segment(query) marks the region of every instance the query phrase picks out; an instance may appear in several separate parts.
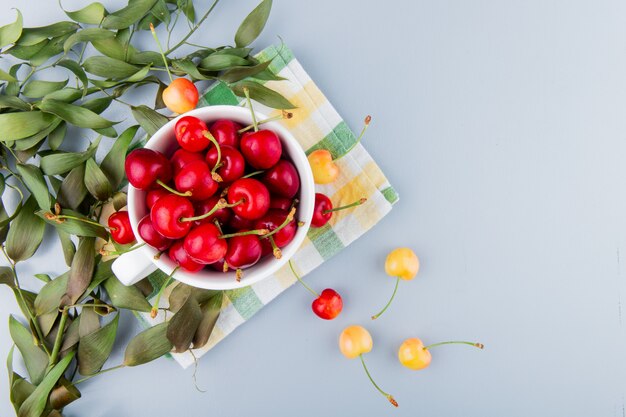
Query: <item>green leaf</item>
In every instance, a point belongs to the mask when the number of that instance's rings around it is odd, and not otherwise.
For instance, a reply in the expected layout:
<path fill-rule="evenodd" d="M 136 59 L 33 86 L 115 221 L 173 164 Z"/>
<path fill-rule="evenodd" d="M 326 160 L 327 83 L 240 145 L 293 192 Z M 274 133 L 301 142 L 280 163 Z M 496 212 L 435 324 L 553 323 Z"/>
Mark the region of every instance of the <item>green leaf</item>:
<path fill-rule="evenodd" d="M 63 174 L 81 164 L 94 155 L 101 138 L 97 138 L 86 151 L 81 153 L 63 152 L 57 152 L 49 154 L 41 158 L 40 165 L 41 169 L 47 176 Z"/>
<path fill-rule="evenodd" d="M 61 122 L 48 136 L 48 144 L 52 150 L 57 150 L 62 144 L 67 132 L 67 125 L 65 122 Z"/>
<path fill-rule="evenodd" d="M 64 337 L 63 343 L 61 347 L 61 352 L 64 353 L 73 348 L 78 342 L 80 337 L 79 332 L 79 328 L 82 317 L 82 311 L 67 327 Z"/>
<path fill-rule="evenodd" d="M 17 82 L 8 82 L 5 88 L 4 93 L 9 96 L 18 96 L 20 89 L 20 84 Z M 9 71 L 9 74 L 15 78 L 17 78 L 17 74 L 20 69 L 26 63 L 19 63 L 12 66 Z"/>
<path fill-rule="evenodd" d="M 62 304 L 74 304 L 87 289 L 93 276 L 95 264 L 95 238 L 91 237 L 80 237 L 79 244 L 76 253 L 73 258 L 69 274 L 66 291 L 65 298 L 61 300 Z"/>
<path fill-rule="evenodd" d="M 251 98 L 260 103 L 272 108 L 279 109 L 292 109 L 296 107 L 288 100 L 279 93 L 264 86 L 256 82 L 250 81 L 242 81 L 230 87 L 237 96 L 245 97 L 243 88 L 247 87 Z"/>
<path fill-rule="evenodd" d="M 125 366 L 135 366 L 144 364 L 156 359 L 166 354 L 172 349 L 172 345 L 166 336 L 168 323 L 160 323 L 143 331 L 134 337 L 129 343 L 126 348 L 123 362 Z"/>
<path fill-rule="evenodd" d="M 115 79 L 123 79 L 131 76 L 137 72 L 140 68 L 134 65 L 132 65 L 120 60 L 104 56 L 91 56 L 84 61 L 83 68 L 89 73 L 106 78 Z"/>
<path fill-rule="evenodd" d="M 71 124 L 85 128 L 105 128 L 113 126 L 115 123 L 105 119 L 92 111 L 82 107 L 62 102 L 62 101 L 48 99 L 44 99 L 39 106 L 40 110 L 49 113 L 54 114 Z"/>
<path fill-rule="evenodd" d="M 18 412 L 19 408 L 23 403 L 34 391 L 36 387 L 24 379 L 19 375 L 17 373 L 13 373 L 12 383 L 11 388 L 10 399 L 14 406 L 16 413 Z"/>
<path fill-rule="evenodd" d="M 64 46 L 64 50 L 67 54 L 74 44 L 85 42 L 91 42 L 106 39 L 110 39 L 115 37 L 115 33 L 111 31 L 105 29 L 97 28 L 88 28 L 77 32 L 72 35 L 65 41 Z"/>
<path fill-rule="evenodd" d="M 148 13 L 152 8 L 156 2 L 156 0 L 131 0 L 127 6 L 105 17 L 102 22 L 102 27 L 109 29 L 123 29 L 132 25 Z"/>
<path fill-rule="evenodd" d="M 36 200 L 42 210 L 48 210 L 51 206 L 51 200 L 47 185 L 43 176 L 39 168 L 33 165 L 27 164 L 16 164 L 16 168 L 29 190 Z"/>
<path fill-rule="evenodd" d="M 109 236 L 103 226 L 97 226 L 93 224 L 73 219 L 65 219 L 60 223 L 54 220 L 45 217 L 51 213 L 44 211 L 38 211 L 36 214 L 46 222 L 56 228 L 72 235 L 88 237 L 99 237 L 108 241 Z M 92 220 L 87 218 L 83 215 L 74 211 L 67 209 L 63 209 L 61 214 L 65 215 L 69 215 L 94 222 Z"/>
<path fill-rule="evenodd" d="M 44 40 L 40 42 L 33 45 L 14 45 L 6 51 L 7 53 L 19 59 L 27 61 L 31 59 L 36 55 L 50 42 L 48 39 L 44 39 Z"/>
<path fill-rule="evenodd" d="M 53 92 L 61 89 L 67 85 L 68 81 L 67 79 L 64 81 L 51 81 L 33 80 L 27 83 L 23 88 L 22 93 L 25 97 L 32 98 L 40 98 L 45 96 Z"/>
<path fill-rule="evenodd" d="M 63 21 L 50 25 L 41 27 L 29 28 L 24 28 L 20 37 L 17 43 L 20 45 L 34 45 L 48 38 L 57 38 L 74 32 L 79 29 L 79 25 L 73 22 Z"/>
<path fill-rule="evenodd" d="M 15 22 L 4 26 L 0 27 L 0 48 L 3 48 L 8 45 L 16 42 L 20 37 L 22 33 L 23 27 L 23 22 L 22 15 L 20 11 L 16 9 L 17 14 L 17 18 Z"/>
<path fill-rule="evenodd" d="M 30 58 L 30 64 L 33 66 L 39 66 L 46 62 L 51 58 L 63 52 L 63 45 L 66 40 L 71 34 L 70 33 L 57 37 L 52 38 L 45 46 Z"/>
<path fill-rule="evenodd" d="M 65 378 L 61 378 L 60 385 L 57 385 L 52 391 L 50 395 L 50 405 L 54 410 L 46 417 L 62 417 L 61 413 L 58 411 L 81 397 L 80 391 Z"/>
<path fill-rule="evenodd" d="M 109 128 L 99 129 L 94 129 L 94 131 L 95 131 L 101 135 L 113 138 L 113 137 L 117 137 L 117 132 L 114 128 L 110 127 Z"/>
<path fill-rule="evenodd" d="M 105 201 L 112 195 L 112 188 L 108 179 L 94 160 L 91 158 L 86 161 L 85 177 L 84 182 L 86 187 L 93 196 L 100 201 Z"/>
<path fill-rule="evenodd" d="M 202 318 L 193 339 L 193 348 L 196 349 L 205 346 L 214 328 L 220 313 L 223 300 L 223 292 L 220 291 L 215 295 L 201 307 Z"/>
<path fill-rule="evenodd" d="M 113 320 L 101 328 L 86 336 L 80 338 L 78 348 L 78 357 L 79 371 L 81 375 L 92 375 L 100 370 L 108 358 L 113 348 L 119 320 L 119 313 Z"/>
<path fill-rule="evenodd" d="M 167 333 L 167 337 L 174 347 L 176 352 L 183 352 L 189 349 L 202 318 L 202 313 L 199 305 L 194 297 L 188 297 L 187 300 L 179 310 L 175 314 L 169 322 Z"/>
<path fill-rule="evenodd" d="M 71 87 L 67 87 L 60 90 L 50 93 L 43 98 L 46 99 L 56 100 L 68 103 L 71 103 L 84 96 L 84 90 Z"/>
<path fill-rule="evenodd" d="M 237 31 L 235 37 L 235 42 L 237 47 L 243 47 L 252 43 L 261 33 L 268 19 L 272 5 L 272 0 L 263 0 L 244 20 Z"/>
<path fill-rule="evenodd" d="M 45 229 L 45 223 L 33 213 L 37 207 L 37 202 L 31 195 L 27 200 L 19 214 L 13 221 L 9 230 L 6 243 L 6 250 L 9 256 L 15 263 L 29 258 L 33 255 L 41 243 Z"/>
<path fill-rule="evenodd" d="M 244 47 L 240 48 L 224 47 L 223 49 L 219 49 L 213 53 L 216 55 L 232 55 L 237 56 L 243 58 L 248 58 L 249 55 L 253 48 L 246 48 Z M 249 58 L 249 64 L 257 64 L 256 60 L 253 58 Z"/>
<path fill-rule="evenodd" d="M 83 8 L 79 10 L 73 11 L 65 11 L 66 15 L 71 19 L 77 22 L 81 23 L 97 25 L 101 23 L 107 12 L 103 5 L 98 2 L 94 2 Z"/>
<path fill-rule="evenodd" d="M 51 280 L 50 276 L 46 274 L 34 274 L 35 277 L 41 281 L 45 283 L 50 282 Z"/>
<path fill-rule="evenodd" d="M 87 93 L 88 85 L 89 85 L 89 81 L 85 72 L 81 66 L 77 62 L 70 60 L 66 59 L 59 61 L 56 65 L 63 67 L 69 70 L 76 75 L 76 76 L 81 82 L 83 86 L 83 95 Z"/>
<path fill-rule="evenodd" d="M 14 288 L 15 284 L 14 283 L 14 275 L 10 267 L 6 266 L 2 266 L 1 268 L 0 266 L 0 285 L 3 284 L 8 286 L 12 288 Z"/>
<path fill-rule="evenodd" d="M 47 374 L 31 395 L 24 401 L 19 410 L 18 417 L 40 417 L 45 408 L 50 392 L 62 376 L 72 360 L 74 356 L 74 352 L 70 352 L 67 356 L 63 357 Z"/>
<path fill-rule="evenodd" d="M 136 287 L 123 285 L 114 275 L 103 282 L 103 284 L 105 289 L 111 300 L 112 305 L 118 308 L 123 308 L 137 311 L 148 312 L 152 309 L 150 304 Z"/>
<path fill-rule="evenodd" d="M 114 260 L 107 260 L 109 261 L 99 262 L 98 261 L 94 275 L 90 284 L 88 288 L 85 292 L 86 295 L 90 294 L 93 291 L 103 282 L 113 276 L 111 269 L 111 266 Z"/>
<path fill-rule="evenodd" d="M 81 311 L 80 317 L 80 321 L 78 330 L 79 334 L 79 338 L 84 337 L 94 332 L 100 328 L 100 319 L 97 313 L 92 308 L 88 308 Z"/>
<path fill-rule="evenodd" d="M 206 80 L 210 78 L 201 74 L 198 69 L 196 65 L 190 60 L 186 59 L 176 60 L 172 61 L 174 68 L 178 69 L 190 75 L 193 79 L 198 80 Z"/>
<path fill-rule="evenodd" d="M 169 25 L 171 19 L 170 12 L 166 5 L 164 0 L 157 0 L 155 4 L 151 10 L 151 14 L 159 20 L 167 25 Z"/>
<path fill-rule="evenodd" d="M 249 65 L 249 61 L 244 58 L 235 55 L 219 54 L 212 54 L 205 58 L 200 61 L 199 66 L 204 69 L 211 71 L 220 71 L 231 67 L 238 66 L 245 66 Z"/>
<path fill-rule="evenodd" d="M 144 105 L 138 106 L 132 106 L 131 111 L 135 119 L 141 126 L 146 132 L 150 136 L 156 133 L 159 129 L 169 121 L 169 119 L 152 109 Z"/>
<path fill-rule="evenodd" d="M 34 311 L 37 316 L 43 315 L 52 311 L 58 310 L 62 296 L 65 295 L 69 273 L 65 273 L 61 275 L 45 284 L 37 295 L 34 301 Z"/>
<path fill-rule="evenodd" d="M 131 45 L 126 45 L 116 38 L 107 38 L 109 39 L 95 40 L 91 42 L 94 48 L 106 56 L 117 60 L 126 62 L 128 57 L 132 55 L 135 51 L 135 48 Z"/>
<path fill-rule="evenodd" d="M 49 362 L 47 354 L 39 347 L 34 344 L 33 335 L 11 315 L 9 317 L 9 329 L 11 337 L 18 348 L 24 360 L 25 365 L 30 376 L 32 383 L 36 385 L 40 383 L 43 378 Z"/>
<path fill-rule="evenodd" d="M 26 138 L 39 132 L 50 126 L 57 119 L 54 115 L 45 113 L 38 111 L 30 111 L 26 112 L 21 112 L 0 114 L 0 141 L 16 140 Z"/>
<path fill-rule="evenodd" d="M 195 23 L 195 11 L 194 7 L 193 2 L 192 0 L 177 0 L 177 5 L 178 9 L 182 10 L 185 15 L 190 23 Z"/>
<path fill-rule="evenodd" d="M 8 73 L 1 69 L 0 70 L 0 80 L 5 81 L 9 81 L 16 82 L 17 80 L 16 78 L 12 76 Z"/>
<path fill-rule="evenodd" d="M 237 82 L 245 78 L 257 75 L 266 69 L 271 63 L 271 61 L 267 61 L 250 67 L 238 67 L 232 68 L 228 70 L 218 78 L 223 81 L 228 83 L 232 83 Z"/>
<path fill-rule="evenodd" d="M 57 196 L 57 200 L 62 207 L 69 207 L 76 210 L 87 195 L 88 191 L 84 183 L 85 171 L 85 164 L 80 164 L 80 165 L 72 169 L 68 175 L 63 180 Z"/>
<path fill-rule="evenodd" d="M 139 127 L 138 125 L 134 125 L 124 131 L 115 142 L 102 162 L 100 167 L 109 180 L 113 189 L 117 189 L 123 180 L 125 172 L 124 167 L 125 160 L 128 148 L 134 138 Z"/>
<path fill-rule="evenodd" d="M 71 266 L 72 261 L 74 256 L 76 252 L 76 248 L 74 244 L 71 239 L 69 234 L 61 230 L 57 229 L 58 236 L 61 243 L 65 261 L 68 266 Z"/>
<path fill-rule="evenodd" d="M 15 150 L 23 151 L 27 151 L 34 147 L 42 142 L 44 138 L 50 134 L 62 121 L 58 118 L 53 121 L 53 123 L 41 131 L 29 137 L 18 140 L 14 146 Z M 24 160 L 28 160 L 30 157 L 23 159 Z"/>
<path fill-rule="evenodd" d="M 3 95 L 0 95 L 0 110 L 8 108 L 26 111 L 30 111 L 30 105 L 24 101 L 16 97 Z"/>

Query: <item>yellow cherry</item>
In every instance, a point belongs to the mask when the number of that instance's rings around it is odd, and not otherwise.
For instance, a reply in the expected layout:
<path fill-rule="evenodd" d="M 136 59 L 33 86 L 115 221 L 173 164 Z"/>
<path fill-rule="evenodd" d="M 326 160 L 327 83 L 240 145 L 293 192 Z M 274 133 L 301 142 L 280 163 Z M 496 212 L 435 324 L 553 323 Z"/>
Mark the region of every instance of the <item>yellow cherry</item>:
<path fill-rule="evenodd" d="M 315 184 L 329 184 L 336 180 L 339 175 L 340 170 L 334 162 L 331 154 L 328 150 L 322 149 L 313 151 L 308 157 L 308 160 L 311 167 Z"/>

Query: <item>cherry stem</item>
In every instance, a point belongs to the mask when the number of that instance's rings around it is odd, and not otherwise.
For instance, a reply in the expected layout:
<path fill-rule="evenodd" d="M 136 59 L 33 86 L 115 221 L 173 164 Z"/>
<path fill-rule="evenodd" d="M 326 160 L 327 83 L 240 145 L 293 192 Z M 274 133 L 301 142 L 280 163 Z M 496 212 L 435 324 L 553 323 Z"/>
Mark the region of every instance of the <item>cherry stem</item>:
<path fill-rule="evenodd" d="M 336 161 L 346 155 L 355 148 L 357 144 L 359 144 L 365 133 L 371 121 L 371 116 L 367 115 L 364 121 L 364 127 L 363 127 L 361 132 L 357 139 L 344 153 L 333 160 L 334 161 Z"/>
<path fill-rule="evenodd" d="M 369 379 L 373 385 L 382 395 L 386 397 L 391 404 L 396 407 L 398 407 L 398 404 L 391 394 L 389 394 L 382 390 L 375 382 L 370 374 L 366 365 L 362 354 L 360 354 L 359 357 L 363 366 L 364 369 Z"/>
<path fill-rule="evenodd" d="M 282 224 L 263 237 L 269 237 L 275 234 L 288 225 L 293 219 L 296 211 L 296 207 L 292 207 L 291 210 Z"/>
<path fill-rule="evenodd" d="M 107 230 L 116 230 L 116 228 L 110 228 L 99 223 L 95 221 L 91 220 L 70 215 L 54 214 L 49 212 L 44 214 L 45 218 L 49 220 L 58 220 L 69 219 L 79 221 L 88 224 L 101 227 Z"/>
<path fill-rule="evenodd" d="M 431 344 L 422 348 L 425 350 L 430 349 L 430 348 L 442 345 L 453 344 L 463 344 L 472 346 L 480 349 L 484 349 L 484 345 L 481 343 L 476 342 L 460 341 L 445 341 L 447 342 L 442 342 Z"/>
<path fill-rule="evenodd" d="M 243 90 L 247 101 L 248 106 L 249 106 L 252 118 L 254 131 L 257 132 L 258 130 L 258 124 L 257 122 L 255 113 L 252 107 L 252 104 L 250 99 L 249 90 L 246 86 Z"/>
<path fill-rule="evenodd" d="M 276 244 L 273 236 L 269 236 L 268 238 L 272 247 L 273 256 L 277 259 L 281 259 L 282 257 L 282 252 L 280 248 Z"/>
<path fill-rule="evenodd" d="M 260 170 L 248 174 L 242 177 L 243 178 L 249 178 L 251 177 L 265 172 L 264 170 Z"/>
<path fill-rule="evenodd" d="M 193 217 L 187 217 L 181 218 L 180 222 L 188 222 L 200 220 L 204 219 L 209 217 L 217 211 L 224 208 L 229 208 L 234 207 L 240 204 L 244 201 L 243 199 L 236 202 L 232 204 L 228 204 L 225 199 L 222 198 L 216 203 L 210 211 L 201 215 Z"/>
<path fill-rule="evenodd" d="M 223 231 L 218 219 L 214 219 L 214 223 L 215 225 L 218 229 L 221 235 L 222 233 L 223 235 Z"/>
<path fill-rule="evenodd" d="M 302 285 L 310 292 L 315 296 L 318 297 L 321 296 L 303 281 L 299 275 L 295 270 L 291 260 L 289 260 L 288 264 L 293 274 Z"/>
<path fill-rule="evenodd" d="M 261 236 L 268 235 L 269 231 L 268 229 L 255 229 L 257 230 L 252 230 L 243 232 L 239 232 L 230 234 L 225 234 L 218 236 L 218 238 L 223 239 L 225 239 L 240 236 L 253 235 L 257 235 Z"/>
<path fill-rule="evenodd" d="M 391 297 L 387 303 L 381 311 L 375 315 L 372 316 L 371 319 L 374 320 L 376 319 L 385 312 L 392 302 L 396 294 L 399 285 L 400 279 L 400 277 L 396 277 L 396 282 L 393 293 Z"/>
<path fill-rule="evenodd" d="M 280 115 L 278 115 L 265 119 L 258 121 L 257 125 L 259 125 L 273 121 L 278 120 L 286 119 L 290 119 L 293 117 L 293 113 L 287 112 L 283 110 Z M 253 123 L 237 131 L 240 135 L 241 134 L 254 128 L 254 127 Z"/>
<path fill-rule="evenodd" d="M 364 204 L 367 200 L 367 198 L 361 198 L 359 200 L 347 205 L 338 207 L 323 211 L 322 213 L 325 214 L 342 210 L 350 208 Z"/>
<path fill-rule="evenodd" d="M 145 242 L 140 244 L 136 245 L 129 249 L 124 251 L 108 251 L 103 248 L 101 249 L 99 253 L 104 256 L 118 255 L 122 255 L 123 254 L 128 253 L 144 246 L 146 244 Z"/>
<path fill-rule="evenodd" d="M 153 25 L 154 24 L 150 23 L 150 28 L 152 35 L 156 42 L 158 47 L 166 69 L 171 83 L 172 81 L 173 83 L 173 78 L 169 68 L 169 64 L 168 63 L 162 47 L 159 40 Z"/>
<path fill-rule="evenodd" d="M 157 294 L 154 305 L 153 306 L 150 314 L 151 318 L 155 318 L 158 312 L 160 299 L 164 291 L 169 285 L 173 279 L 173 276 L 177 271 L 180 267 L 181 266 L 176 266 L 178 267 L 175 267 L 162 285 Z"/>
<path fill-rule="evenodd" d="M 192 195 L 192 191 L 187 191 L 184 193 L 182 193 L 170 187 L 162 181 L 158 180 L 155 182 L 171 193 L 182 197 L 188 197 Z"/>
<path fill-rule="evenodd" d="M 214 167 L 212 168 L 211 172 L 213 175 L 216 171 L 221 165 L 221 148 L 219 144 L 212 134 L 208 131 L 204 131 L 203 133 L 206 138 L 213 143 L 217 150 L 217 160 Z M 217 181 L 220 182 L 222 181 Z"/>

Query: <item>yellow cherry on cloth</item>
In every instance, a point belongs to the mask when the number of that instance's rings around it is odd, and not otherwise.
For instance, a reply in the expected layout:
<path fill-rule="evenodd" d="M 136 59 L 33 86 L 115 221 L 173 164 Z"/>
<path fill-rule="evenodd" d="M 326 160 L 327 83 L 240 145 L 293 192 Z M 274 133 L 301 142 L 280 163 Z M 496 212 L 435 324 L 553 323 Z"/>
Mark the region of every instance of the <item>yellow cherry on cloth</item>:
<path fill-rule="evenodd" d="M 398 277 L 404 280 L 412 280 L 419 271 L 420 263 L 418 257 L 410 248 L 402 247 L 393 250 L 388 255 L 385 262 L 385 270 L 387 274 L 393 277 Z"/>
<path fill-rule="evenodd" d="M 172 81 L 168 87 L 163 90 L 162 97 L 163 101 L 169 110 L 175 113 L 182 114 L 196 108 L 199 100 L 199 94 L 197 89 L 193 82 L 185 78 L 177 78 Z"/>
<path fill-rule="evenodd" d="M 339 340 L 339 345 L 341 353 L 347 358 L 352 359 L 359 357 L 361 354 L 371 352 L 373 345 L 373 341 L 371 335 L 364 327 L 357 325 L 353 325 L 345 328 L 340 335 Z"/>
<path fill-rule="evenodd" d="M 311 167 L 315 184 L 329 184 L 336 180 L 339 175 L 340 170 L 333 160 L 331 153 L 327 150 L 323 149 L 313 151 L 308 157 L 308 160 Z"/>
<path fill-rule="evenodd" d="M 413 370 L 420 370 L 429 366 L 432 358 L 430 352 L 424 348 L 423 342 L 417 338 L 409 338 L 402 343 L 398 351 L 398 358 L 401 364 L 406 367 Z"/>

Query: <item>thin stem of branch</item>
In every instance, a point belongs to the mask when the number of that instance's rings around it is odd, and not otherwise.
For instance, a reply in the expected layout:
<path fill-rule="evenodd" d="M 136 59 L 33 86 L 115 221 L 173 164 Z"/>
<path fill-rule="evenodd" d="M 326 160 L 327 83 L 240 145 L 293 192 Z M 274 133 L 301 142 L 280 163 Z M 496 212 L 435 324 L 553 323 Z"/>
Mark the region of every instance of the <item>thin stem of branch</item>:
<path fill-rule="evenodd" d="M 102 370 L 93 374 L 73 382 L 74 385 L 81 383 L 90 379 L 98 375 L 99 375 L 118 369 L 125 367 L 125 364 L 121 364 L 114 367 Z"/>
<path fill-rule="evenodd" d="M 181 39 L 174 47 L 170 48 L 166 51 L 165 50 L 165 55 L 168 55 L 177 49 L 184 44 L 187 40 L 202 24 L 208 17 L 213 10 L 219 2 L 221 0 L 215 0 L 209 9 L 198 22 L 190 31 L 186 36 Z"/>

